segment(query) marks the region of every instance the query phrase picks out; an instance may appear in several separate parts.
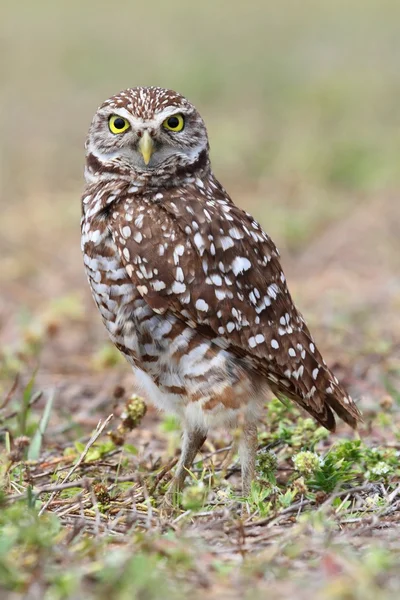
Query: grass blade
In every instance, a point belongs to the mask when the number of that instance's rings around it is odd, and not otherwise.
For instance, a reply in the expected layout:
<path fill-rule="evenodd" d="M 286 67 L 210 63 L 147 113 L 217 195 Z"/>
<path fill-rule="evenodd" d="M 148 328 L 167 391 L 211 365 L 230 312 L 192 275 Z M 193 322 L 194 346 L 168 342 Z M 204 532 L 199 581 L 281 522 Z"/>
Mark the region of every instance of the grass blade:
<path fill-rule="evenodd" d="M 41 447 L 44 434 L 49 422 L 55 394 L 54 390 L 52 390 L 48 398 L 44 409 L 43 414 L 36 431 L 31 441 L 28 451 L 28 460 L 35 460 L 39 459 Z"/>

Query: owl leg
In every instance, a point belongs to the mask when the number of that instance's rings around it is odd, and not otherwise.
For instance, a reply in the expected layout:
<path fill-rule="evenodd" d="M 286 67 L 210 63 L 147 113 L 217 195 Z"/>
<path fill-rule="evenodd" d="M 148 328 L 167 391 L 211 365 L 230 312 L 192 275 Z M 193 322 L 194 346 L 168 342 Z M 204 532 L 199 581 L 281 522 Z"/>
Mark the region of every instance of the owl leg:
<path fill-rule="evenodd" d="M 241 464 L 242 484 L 242 492 L 244 496 L 248 496 L 251 489 L 251 484 L 254 478 L 255 468 L 256 454 L 258 446 L 257 427 L 254 423 L 246 423 L 243 428 L 241 437 L 239 443 L 239 455 Z"/>
<path fill-rule="evenodd" d="M 183 435 L 183 440 L 181 454 L 174 477 L 171 482 L 163 501 L 163 508 L 167 509 L 174 506 L 176 498 L 176 494 L 183 488 L 185 479 L 192 465 L 197 453 L 201 448 L 206 439 L 207 435 L 203 430 L 195 429 L 185 429 Z"/>
<path fill-rule="evenodd" d="M 181 454 L 173 482 L 174 484 L 175 491 L 180 491 L 183 487 L 185 479 L 187 475 L 187 470 L 190 469 L 197 454 L 205 441 L 207 436 L 203 430 L 191 430 L 185 429 L 183 435 L 183 440 Z"/>

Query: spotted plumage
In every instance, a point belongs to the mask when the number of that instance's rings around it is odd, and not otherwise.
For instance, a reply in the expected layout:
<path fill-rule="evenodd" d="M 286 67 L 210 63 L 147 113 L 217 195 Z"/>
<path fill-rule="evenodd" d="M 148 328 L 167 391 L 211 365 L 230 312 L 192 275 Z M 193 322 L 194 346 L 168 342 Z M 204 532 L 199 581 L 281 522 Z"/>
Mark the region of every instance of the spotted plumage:
<path fill-rule="evenodd" d="M 268 388 L 278 396 L 291 398 L 331 431 L 335 428 L 334 412 L 354 428 L 361 414 L 322 358 L 306 325 L 291 299 L 275 245 L 252 216 L 237 207 L 211 172 L 208 140 L 205 125 L 195 107 L 177 93 L 159 88 L 135 88 L 126 90 L 106 101 L 98 110 L 92 122 L 87 141 L 86 189 L 83 196 L 82 247 L 86 269 L 93 295 L 112 340 L 134 368 L 137 380 L 158 407 L 176 414 L 181 418 L 184 430 L 183 450 L 175 481 L 177 488 L 182 485 L 186 472 L 209 430 L 216 426 L 241 427 L 243 432 L 240 445 L 244 491 L 248 491 L 253 474 L 256 445 L 256 428 Z M 110 125 L 112 118 L 121 131 Z"/>

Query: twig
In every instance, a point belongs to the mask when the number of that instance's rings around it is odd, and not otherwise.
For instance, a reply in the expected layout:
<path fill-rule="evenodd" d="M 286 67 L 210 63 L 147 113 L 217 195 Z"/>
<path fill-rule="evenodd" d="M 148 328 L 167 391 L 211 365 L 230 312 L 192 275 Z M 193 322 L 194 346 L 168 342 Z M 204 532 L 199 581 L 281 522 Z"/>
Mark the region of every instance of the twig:
<path fill-rule="evenodd" d="M 400 493 L 400 485 L 398 485 L 398 486 L 387 498 L 387 499 L 389 506 Z"/>
<path fill-rule="evenodd" d="M 214 456 L 223 452 L 231 451 L 232 447 L 232 443 L 231 445 L 218 449 L 206 455 L 202 456 L 202 458 L 196 461 L 194 461 L 193 465 L 197 464 L 204 461 L 208 460 Z"/>
<path fill-rule="evenodd" d="M 0 407 L 0 410 L 3 410 L 8 404 L 12 398 L 18 385 L 19 381 L 19 373 L 17 373 L 15 377 L 14 381 L 10 389 L 6 395 Z"/>
<path fill-rule="evenodd" d="M 178 458 L 174 458 L 168 462 L 162 469 L 155 479 L 152 486 L 149 490 L 149 495 L 153 495 L 157 488 L 160 483 L 165 476 L 165 475 L 169 473 L 173 467 L 177 464 L 178 460 Z"/>
<path fill-rule="evenodd" d="M 113 414 L 110 414 L 103 424 L 100 419 L 95 431 L 92 435 L 87 444 L 76 463 L 70 470 L 64 478 L 63 483 L 65 483 L 78 468 L 82 463 L 85 459 L 90 448 L 95 442 L 113 418 Z M 54 491 L 48 500 L 39 511 L 39 517 L 45 511 L 54 499 L 58 492 Z"/>

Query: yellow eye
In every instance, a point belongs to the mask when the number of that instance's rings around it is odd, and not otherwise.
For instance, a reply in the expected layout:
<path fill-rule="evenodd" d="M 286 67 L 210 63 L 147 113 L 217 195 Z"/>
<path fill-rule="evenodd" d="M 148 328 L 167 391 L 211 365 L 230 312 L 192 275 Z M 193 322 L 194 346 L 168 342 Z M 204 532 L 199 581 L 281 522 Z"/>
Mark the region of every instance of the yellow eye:
<path fill-rule="evenodd" d="M 164 128 L 171 131 L 178 132 L 182 131 L 184 127 L 184 122 L 185 124 L 184 118 L 182 114 L 177 114 L 171 116 L 164 120 L 163 125 Z"/>
<path fill-rule="evenodd" d="M 124 132 L 131 127 L 128 121 L 124 118 L 120 116 L 116 115 L 112 115 L 109 120 L 109 127 L 110 131 L 114 134 L 119 134 Z"/>

